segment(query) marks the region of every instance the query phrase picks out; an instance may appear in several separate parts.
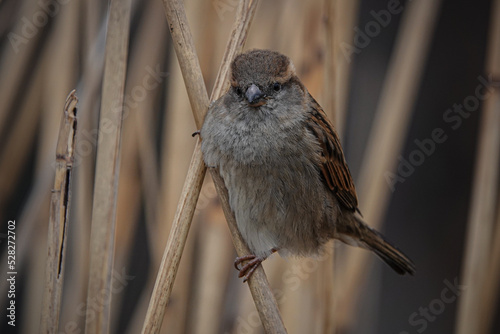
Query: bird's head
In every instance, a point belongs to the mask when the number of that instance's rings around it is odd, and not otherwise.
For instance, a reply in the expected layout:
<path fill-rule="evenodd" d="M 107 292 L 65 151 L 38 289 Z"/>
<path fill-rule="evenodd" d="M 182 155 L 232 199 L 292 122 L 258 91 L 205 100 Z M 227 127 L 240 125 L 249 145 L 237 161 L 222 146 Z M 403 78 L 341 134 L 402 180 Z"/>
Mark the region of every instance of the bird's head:
<path fill-rule="evenodd" d="M 235 98 L 245 102 L 251 107 L 256 108 L 265 105 L 272 100 L 279 100 L 287 97 L 287 92 L 294 88 L 298 88 L 302 87 L 295 73 L 294 65 L 288 57 L 277 52 L 268 50 L 261 50 L 255 49 L 239 55 L 233 61 L 231 67 L 231 93 Z"/>

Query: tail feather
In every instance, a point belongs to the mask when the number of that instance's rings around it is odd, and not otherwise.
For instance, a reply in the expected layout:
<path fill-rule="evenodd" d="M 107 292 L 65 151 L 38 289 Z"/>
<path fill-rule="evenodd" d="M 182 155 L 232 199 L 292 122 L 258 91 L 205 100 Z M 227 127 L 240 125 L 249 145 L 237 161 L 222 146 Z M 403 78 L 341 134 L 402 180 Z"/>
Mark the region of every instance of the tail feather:
<path fill-rule="evenodd" d="M 408 274 L 415 275 L 415 265 L 406 255 L 395 246 L 385 239 L 385 238 L 381 233 L 370 227 L 357 215 L 355 214 L 350 222 L 349 226 L 340 226 L 338 232 L 340 233 L 339 238 L 342 241 L 352 245 L 354 240 L 355 245 L 371 250 L 378 256 L 396 272 L 401 275 Z"/>

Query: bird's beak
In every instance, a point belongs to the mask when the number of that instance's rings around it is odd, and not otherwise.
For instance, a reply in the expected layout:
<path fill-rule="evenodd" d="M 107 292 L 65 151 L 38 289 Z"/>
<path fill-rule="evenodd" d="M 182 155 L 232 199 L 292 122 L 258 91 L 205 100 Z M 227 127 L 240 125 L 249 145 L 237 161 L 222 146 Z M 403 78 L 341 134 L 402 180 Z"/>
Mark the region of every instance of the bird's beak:
<path fill-rule="evenodd" d="M 245 96 L 250 105 L 250 106 L 255 107 L 265 104 L 265 100 L 261 99 L 264 95 L 259 88 L 259 87 L 254 84 L 251 84 L 246 91 Z"/>

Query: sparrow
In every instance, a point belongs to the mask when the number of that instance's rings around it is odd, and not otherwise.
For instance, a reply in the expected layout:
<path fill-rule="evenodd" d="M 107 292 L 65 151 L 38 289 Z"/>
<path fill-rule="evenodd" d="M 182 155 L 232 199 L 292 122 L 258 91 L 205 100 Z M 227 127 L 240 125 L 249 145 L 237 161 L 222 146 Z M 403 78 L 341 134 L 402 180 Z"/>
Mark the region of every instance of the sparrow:
<path fill-rule="evenodd" d="M 282 256 L 313 256 L 319 254 L 326 243 L 333 238 L 348 244 L 371 250 L 399 274 L 415 274 L 415 267 L 412 261 L 385 239 L 383 235 L 365 223 L 358 208 L 358 202 L 355 187 L 337 133 L 323 110 L 298 78 L 292 61 L 286 56 L 275 51 L 255 49 L 238 55 L 231 64 L 230 89 L 210 106 L 200 132 L 202 140 L 201 148 L 206 166 L 217 169 L 223 179 L 229 195 L 229 204 L 235 216 L 238 228 L 252 253 L 235 259 L 235 266 L 245 283 L 254 271 L 270 254 L 277 252 Z"/>

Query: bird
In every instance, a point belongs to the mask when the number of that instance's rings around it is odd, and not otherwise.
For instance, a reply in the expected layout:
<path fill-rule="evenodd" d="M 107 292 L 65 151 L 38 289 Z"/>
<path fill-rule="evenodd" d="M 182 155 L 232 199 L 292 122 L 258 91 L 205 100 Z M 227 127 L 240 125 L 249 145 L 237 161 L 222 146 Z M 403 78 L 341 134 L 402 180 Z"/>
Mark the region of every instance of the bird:
<path fill-rule="evenodd" d="M 245 283 L 262 262 L 275 251 L 283 257 L 294 256 L 314 256 L 320 254 L 329 240 L 337 239 L 349 245 L 360 247 L 374 252 L 398 274 L 415 274 L 415 264 L 380 233 L 365 222 L 358 207 L 358 201 L 354 183 L 345 158 L 338 135 L 322 108 L 311 95 L 298 77 L 292 61 L 286 56 L 276 51 L 260 49 L 255 49 L 236 55 L 230 66 L 230 86 L 225 94 L 210 105 L 200 131 L 202 156 L 207 167 L 216 169 L 224 181 L 229 197 L 229 204 L 235 216 L 238 229 L 252 253 L 235 259 L 234 265 Z"/>

